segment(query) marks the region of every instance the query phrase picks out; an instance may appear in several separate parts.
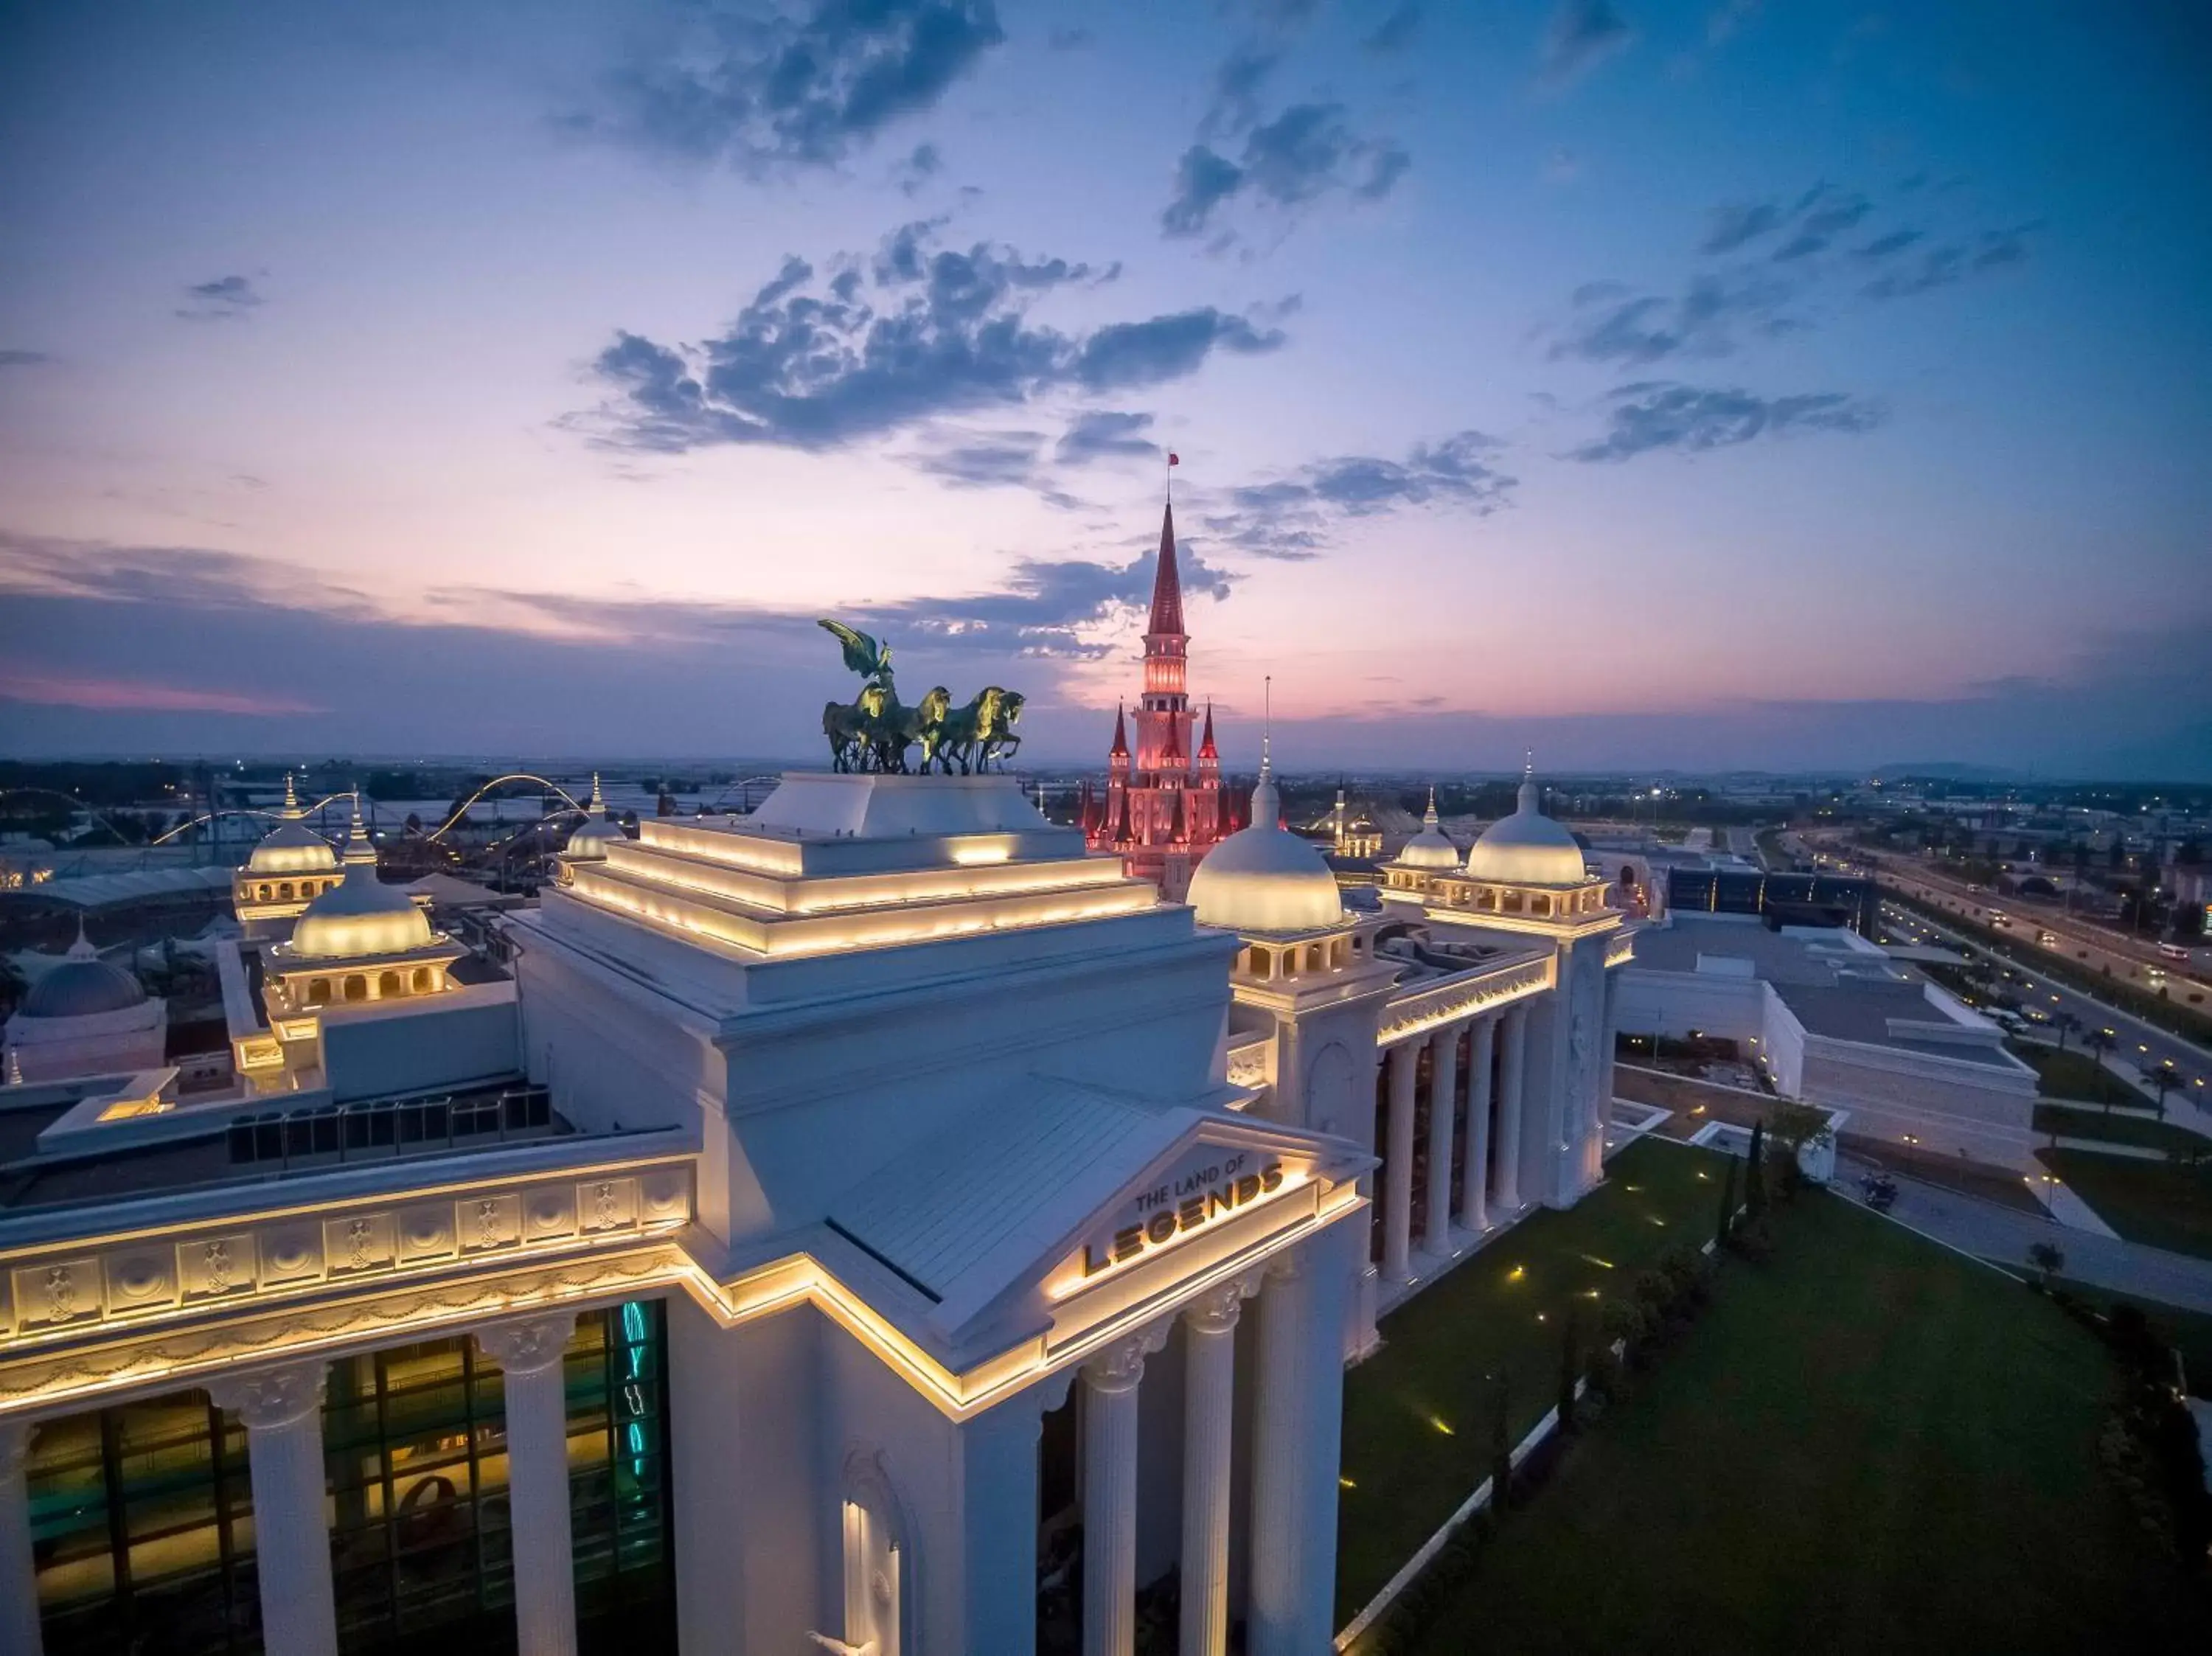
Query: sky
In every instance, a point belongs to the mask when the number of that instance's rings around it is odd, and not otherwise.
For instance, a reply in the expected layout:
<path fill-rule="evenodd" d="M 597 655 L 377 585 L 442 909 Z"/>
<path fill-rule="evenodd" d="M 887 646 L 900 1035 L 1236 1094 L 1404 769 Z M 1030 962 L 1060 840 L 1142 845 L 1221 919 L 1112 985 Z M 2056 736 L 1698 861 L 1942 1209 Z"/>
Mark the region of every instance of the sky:
<path fill-rule="evenodd" d="M 1443 0 L 789 0 L 785 3 L 0 4 L 0 753 L 810 756 L 825 702 L 855 688 L 817 617 L 838 616 L 891 644 L 902 691 L 1023 689 L 1026 759 L 1103 761 L 1117 697 L 1131 696 L 1165 488 L 1172 477 L 1195 694 L 1213 702 L 1226 763 L 1253 765 L 1270 676 L 1278 759 L 1294 767 L 1550 770 L 1836 770 L 1948 761 L 2060 775 L 2212 779 L 2212 10 L 2193 4 Z"/>

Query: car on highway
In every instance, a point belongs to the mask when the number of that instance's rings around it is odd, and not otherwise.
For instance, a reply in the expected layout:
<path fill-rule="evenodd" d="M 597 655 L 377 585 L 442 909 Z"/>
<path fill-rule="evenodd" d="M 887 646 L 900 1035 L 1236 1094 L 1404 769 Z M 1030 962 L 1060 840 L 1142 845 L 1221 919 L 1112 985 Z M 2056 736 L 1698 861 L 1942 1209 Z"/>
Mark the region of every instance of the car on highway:
<path fill-rule="evenodd" d="M 2162 942 L 2158 944 L 2158 952 L 2166 959 L 2185 963 L 2191 960 L 2191 953 L 2188 948 L 2177 943 Z"/>
<path fill-rule="evenodd" d="M 2038 945 L 2048 947 L 2056 945 L 2059 941 L 2056 933 L 2047 929 L 2039 929 L 2035 936 Z"/>

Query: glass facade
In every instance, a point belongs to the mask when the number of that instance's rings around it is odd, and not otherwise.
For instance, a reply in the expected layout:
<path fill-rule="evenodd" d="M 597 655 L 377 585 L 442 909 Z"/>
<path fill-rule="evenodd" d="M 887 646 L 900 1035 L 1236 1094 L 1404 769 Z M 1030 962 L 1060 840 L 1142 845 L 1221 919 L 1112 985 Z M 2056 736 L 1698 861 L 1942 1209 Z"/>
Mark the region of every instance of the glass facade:
<path fill-rule="evenodd" d="M 46 1647 L 50 1656 L 131 1652 L 161 1656 L 261 1651 L 246 1431 L 196 1390 L 42 1422 L 27 1468 Z M 341 1649 L 351 1653 L 512 1649 L 514 1569 L 507 1513 L 502 1374 L 465 1338 L 450 1338 L 333 1362 L 323 1418 L 334 1585 Z M 661 1647 L 672 1639 L 673 1598 L 664 1322 L 659 1301 L 639 1301 L 582 1315 L 565 1361 L 572 1528 L 580 1643 L 585 1652 Z"/>
<path fill-rule="evenodd" d="M 1753 870 L 1668 869 L 1668 903 L 1673 910 L 1757 915 L 1786 925 L 1841 925 L 1865 934 L 1875 925 L 1877 895 L 1875 882 L 1863 877 L 1794 873 L 1765 874 Z"/>

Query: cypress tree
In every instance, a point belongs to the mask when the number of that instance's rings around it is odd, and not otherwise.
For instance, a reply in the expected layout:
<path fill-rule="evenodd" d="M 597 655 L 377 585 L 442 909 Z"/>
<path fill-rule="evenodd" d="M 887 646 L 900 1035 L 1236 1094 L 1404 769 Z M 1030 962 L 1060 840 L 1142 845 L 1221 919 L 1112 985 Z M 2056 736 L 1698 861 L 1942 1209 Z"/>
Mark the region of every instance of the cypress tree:
<path fill-rule="evenodd" d="M 1734 1212 L 1735 1205 L 1736 1157 L 1731 1152 L 1728 1156 L 1716 1234 L 1716 1246 L 1725 1247 L 1733 1227 Z"/>
<path fill-rule="evenodd" d="M 1756 1220 L 1764 1215 L 1767 1205 L 1763 1170 L 1764 1149 L 1764 1119 L 1754 1124 L 1747 1152 L 1746 1173 L 1746 1203 L 1750 1218 Z"/>

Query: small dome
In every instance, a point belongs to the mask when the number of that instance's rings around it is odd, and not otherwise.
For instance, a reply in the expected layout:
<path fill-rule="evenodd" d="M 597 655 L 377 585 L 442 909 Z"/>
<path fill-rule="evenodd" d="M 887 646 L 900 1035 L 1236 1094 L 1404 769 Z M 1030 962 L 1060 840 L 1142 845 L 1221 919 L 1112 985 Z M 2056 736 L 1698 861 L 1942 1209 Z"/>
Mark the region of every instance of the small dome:
<path fill-rule="evenodd" d="M 598 860 L 605 858 L 609 844 L 627 840 L 628 836 L 619 823 L 604 819 L 586 820 L 572 833 L 564 849 L 564 854 L 573 860 Z"/>
<path fill-rule="evenodd" d="M 1200 924 L 1224 930 L 1248 932 L 1314 931 L 1342 924 L 1342 902 L 1336 883 L 1319 850 L 1281 828 L 1279 797 L 1265 766 L 1252 800 L 1252 824 L 1225 839 L 1207 852 L 1192 876 L 1188 895 Z"/>
<path fill-rule="evenodd" d="M 1470 877 L 1504 884 L 1559 887 L 1581 885 L 1589 882 L 1583 850 L 1566 827 L 1540 812 L 1536 784 L 1530 778 L 1521 786 L 1516 812 L 1494 822 L 1482 833 L 1467 855 L 1466 872 Z"/>
<path fill-rule="evenodd" d="M 301 959 L 332 959 L 398 954 L 428 946 L 434 941 L 427 916 L 402 887 L 385 885 L 378 879 L 373 864 L 351 863 L 343 880 L 311 901 L 298 920 L 285 950 Z"/>
<path fill-rule="evenodd" d="M 247 870 L 252 873 L 284 875 L 333 870 L 337 867 L 337 858 L 328 843 L 301 822 L 287 821 L 279 824 L 256 846 L 247 860 Z"/>
<path fill-rule="evenodd" d="M 1432 787 L 1421 829 L 1401 849 L 1396 860 L 1404 866 L 1439 870 L 1457 870 L 1462 857 L 1455 845 L 1441 829 L 1436 808 L 1434 791 Z"/>
<path fill-rule="evenodd" d="M 593 774 L 592 793 L 584 809 L 584 820 L 570 834 L 562 853 L 573 861 L 605 859 L 609 844 L 629 838 L 618 822 L 606 819 L 597 773 Z"/>
<path fill-rule="evenodd" d="M 21 1004 L 21 1015 L 31 1018 L 58 1018 L 87 1016 L 124 1010 L 143 1004 L 149 997 L 131 973 L 95 957 L 78 957 L 73 949 L 72 957 L 49 970 L 31 986 Z"/>

